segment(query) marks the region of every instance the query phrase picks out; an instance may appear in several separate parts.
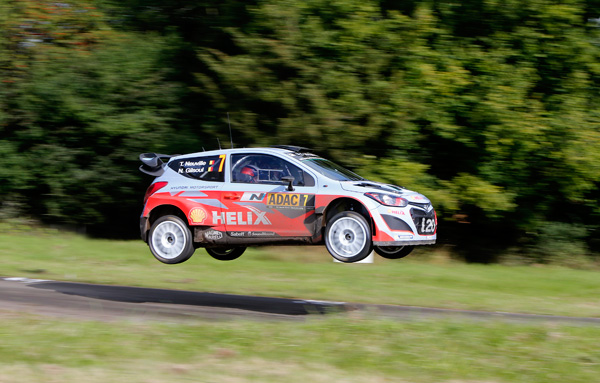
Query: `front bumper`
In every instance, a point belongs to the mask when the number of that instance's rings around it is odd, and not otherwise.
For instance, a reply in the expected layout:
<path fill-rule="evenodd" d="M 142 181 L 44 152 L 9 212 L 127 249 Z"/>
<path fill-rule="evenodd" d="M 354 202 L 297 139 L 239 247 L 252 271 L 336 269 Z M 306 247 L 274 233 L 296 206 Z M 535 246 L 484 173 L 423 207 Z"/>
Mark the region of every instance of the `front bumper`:
<path fill-rule="evenodd" d="M 411 203 L 408 206 L 400 208 L 381 206 L 371 212 L 377 229 L 376 234 L 373 239 L 373 244 L 377 246 L 401 246 L 424 245 L 432 245 L 436 243 L 437 235 L 437 217 L 435 211 L 430 203 L 425 204 Z"/>

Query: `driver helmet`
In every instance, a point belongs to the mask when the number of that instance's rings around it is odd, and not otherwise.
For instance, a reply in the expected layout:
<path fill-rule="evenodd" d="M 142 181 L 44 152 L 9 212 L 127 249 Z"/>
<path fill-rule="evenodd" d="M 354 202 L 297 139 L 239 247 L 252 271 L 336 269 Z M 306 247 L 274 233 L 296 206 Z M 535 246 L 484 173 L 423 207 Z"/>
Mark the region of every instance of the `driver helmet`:
<path fill-rule="evenodd" d="M 258 168 L 252 165 L 247 165 L 241 170 L 241 174 L 243 174 L 249 177 L 252 181 L 252 182 L 256 182 L 258 179 Z"/>

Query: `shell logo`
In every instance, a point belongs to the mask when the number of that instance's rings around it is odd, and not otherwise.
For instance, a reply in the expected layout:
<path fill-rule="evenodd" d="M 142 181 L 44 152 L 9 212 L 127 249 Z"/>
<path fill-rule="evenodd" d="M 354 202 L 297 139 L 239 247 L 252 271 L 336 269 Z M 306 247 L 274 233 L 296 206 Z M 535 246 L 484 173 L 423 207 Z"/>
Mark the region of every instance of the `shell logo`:
<path fill-rule="evenodd" d="M 207 217 L 207 213 L 206 212 L 203 208 L 199 207 L 194 207 L 196 208 L 191 209 L 189 215 L 190 220 L 192 223 L 199 224 L 203 223 Z"/>

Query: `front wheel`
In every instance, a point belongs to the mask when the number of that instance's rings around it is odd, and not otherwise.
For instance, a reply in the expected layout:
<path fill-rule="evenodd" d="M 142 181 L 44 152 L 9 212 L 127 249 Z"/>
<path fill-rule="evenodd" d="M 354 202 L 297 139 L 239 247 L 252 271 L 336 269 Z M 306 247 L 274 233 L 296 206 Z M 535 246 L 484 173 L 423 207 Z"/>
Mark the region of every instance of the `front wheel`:
<path fill-rule="evenodd" d="M 152 253 L 156 259 L 167 264 L 175 264 L 183 262 L 187 260 L 191 257 L 195 250 L 193 244 L 191 232 L 186 223 L 179 217 L 172 215 L 167 215 L 159 218 L 154 222 L 150 230 L 148 244 Z"/>
<path fill-rule="evenodd" d="M 218 260 L 224 261 L 228 261 L 236 259 L 240 257 L 245 251 L 247 247 L 234 247 L 230 248 L 226 247 L 216 247 L 212 248 L 207 248 L 205 249 L 209 255 Z"/>
<path fill-rule="evenodd" d="M 327 224 L 325 232 L 325 244 L 332 257 L 342 262 L 350 263 L 359 261 L 365 258 L 371 253 L 372 249 L 371 230 L 365 218 L 356 212 L 344 211 L 334 216 Z"/>
<path fill-rule="evenodd" d="M 374 251 L 379 255 L 384 258 L 389 259 L 399 259 L 404 257 L 410 254 L 414 248 L 414 246 L 374 246 Z"/>

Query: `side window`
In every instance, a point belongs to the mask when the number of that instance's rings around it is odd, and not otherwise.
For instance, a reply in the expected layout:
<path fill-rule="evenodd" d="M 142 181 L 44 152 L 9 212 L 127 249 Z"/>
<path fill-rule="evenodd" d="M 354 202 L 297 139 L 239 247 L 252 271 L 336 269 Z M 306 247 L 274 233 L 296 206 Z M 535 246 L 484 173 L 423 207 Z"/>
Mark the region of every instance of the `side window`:
<path fill-rule="evenodd" d="M 261 154 L 236 154 L 232 156 L 232 182 L 241 183 L 274 184 L 282 184 L 282 178 L 290 176 L 294 178 L 293 186 L 314 186 L 315 182 L 313 178 L 298 167 L 278 157 Z"/>
<path fill-rule="evenodd" d="M 224 182 L 224 167 L 226 155 L 214 155 L 212 156 L 205 156 L 182 159 L 169 162 L 168 166 L 179 174 L 186 177 L 204 181 L 211 181 Z"/>

